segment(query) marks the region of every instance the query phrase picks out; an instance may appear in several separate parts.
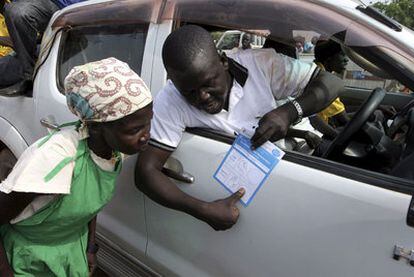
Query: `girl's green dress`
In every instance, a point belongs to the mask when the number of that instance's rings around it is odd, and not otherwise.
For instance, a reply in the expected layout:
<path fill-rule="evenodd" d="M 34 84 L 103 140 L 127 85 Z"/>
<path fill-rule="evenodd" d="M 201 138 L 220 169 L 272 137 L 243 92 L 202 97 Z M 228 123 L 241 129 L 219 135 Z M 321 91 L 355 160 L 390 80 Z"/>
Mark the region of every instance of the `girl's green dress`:
<path fill-rule="evenodd" d="M 52 178 L 68 163 L 75 160 L 75 165 L 72 179 L 70 195 L 61 195 L 30 217 L 15 224 L 2 225 L 1 235 L 8 258 L 16 276 L 34 276 L 38 277 L 49 276 L 88 276 L 88 266 L 86 253 L 88 234 L 88 224 L 113 196 L 116 178 L 119 174 L 121 167 L 120 153 L 117 153 L 118 161 L 113 172 L 103 170 L 95 164 L 90 155 L 86 140 L 79 140 L 76 156 L 65 159 L 45 177 L 46 180 Z"/>

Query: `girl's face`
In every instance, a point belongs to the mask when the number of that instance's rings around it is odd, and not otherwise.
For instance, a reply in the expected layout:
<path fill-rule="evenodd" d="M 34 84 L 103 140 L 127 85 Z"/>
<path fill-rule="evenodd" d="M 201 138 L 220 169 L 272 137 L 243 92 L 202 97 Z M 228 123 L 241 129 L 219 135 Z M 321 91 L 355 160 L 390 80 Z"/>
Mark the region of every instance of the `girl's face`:
<path fill-rule="evenodd" d="M 132 155 L 144 150 L 145 149 L 150 138 L 150 125 L 153 114 L 152 109 L 152 103 L 137 111 L 136 112 L 116 121 L 105 123 L 102 130 L 103 132 L 103 137 L 107 144 L 114 150 L 116 150 L 128 155 Z"/>

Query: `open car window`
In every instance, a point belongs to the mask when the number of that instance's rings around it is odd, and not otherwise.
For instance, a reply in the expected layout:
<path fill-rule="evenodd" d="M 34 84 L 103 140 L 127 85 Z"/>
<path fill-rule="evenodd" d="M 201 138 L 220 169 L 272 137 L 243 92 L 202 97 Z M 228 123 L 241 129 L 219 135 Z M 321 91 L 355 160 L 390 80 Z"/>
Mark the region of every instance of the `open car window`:
<path fill-rule="evenodd" d="M 298 59 L 308 63 L 312 63 L 314 59 L 313 49 L 314 45 L 311 44 L 320 39 L 324 39 L 327 33 L 320 32 L 320 30 L 304 30 L 303 26 L 294 30 L 289 30 L 290 34 L 280 38 L 275 38 L 272 34 L 271 28 L 267 29 L 263 26 L 258 26 L 246 25 L 242 28 L 236 30 L 233 25 L 226 28 L 219 24 L 199 24 L 198 21 L 193 22 L 181 21 L 176 26 L 183 24 L 198 24 L 209 30 L 216 43 L 217 51 L 243 51 L 239 44 L 237 48 L 237 40 L 240 40 L 240 34 L 247 33 L 262 38 L 263 44 L 259 48 L 263 47 L 267 40 L 271 41 L 276 41 L 290 49 L 294 49 Z M 378 182 L 379 186 L 400 191 L 400 183 L 403 188 L 401 191 L 412 190 L 413 185 L 411 181 L 398 178 L 392 175 L 382 168 L 365 167 L 360 165 L 359 162 L 348 161 L 356 157 L 346 157 L 342 160 L 331 160 L 323 158 L 313 157 L 313 150 L 309 147 L 303 138 L 293 138 L 285 141 L 281 146 L 288 153 L 285 159 L 310 165 L 316 168 L 333 172 L 340 175 L 347 174 L 352 178 L 359 180 L 370 178 L 376 179 L 380 178 L 383 182 Z M 356 86 L 370 91 L 378 87 L 387 89 L 395 82 L 401 83 L 395 79 L 380 77 L 376 76 L 372 73 L 351 61 L 342 77 L 348 86 Z M 384 46 L 378 46 L 373 47 L 378 50 L 377 55 L 381 52 L 385 52 L 389 57 L 394 55 L 394 60 L 384 59 L 379 65 L 389 70 L 388 64 L 398 67 L 402 65 L 405 66 L 410 63 L 401 53 L 395 54 L 393 50 Z M 226 143 L 232 143 L 234 136 L 207 129 L 192 128 L 186 131 Z M 227 32 L 228 35 L 235 35 L 236 38 L 231 47 L 227 47 L 223 48 L 219 42 Z M 306 119 L 295 127 L 299 129 L 312 131 L 321 136 L 310 124 L 308 119 Z M 304 38 L 303 43 L 308 42 L 308 45 L 298 45 L 296 39 L 302 35 Z M 354 146 L 363 148 L 364 144 L 359 141 Z M 370 49 L 370 47 L 352 47 L 359 50 L 361 49 Z M 347 149 L 348 153 L 355 154 L 354 149 Z M 361 77 L 359 71 L 363 71 L 365 79 Z M 337 39 L 341 45 L 345 45 L 344 41 Z M 364 163 L 369 163 L 370 156 Z M 394 183 L 398 184 L 393 187 Z M 303 47 L 301 50 L 299 46 Z"/>
<path fill-rule="evenodd" d="M 411 94 L 413 91 L 391 76 L 386 76 L 382 71 L 380 75 L 374 71 L 370 71 L 369 65 L 364 69 L 364 64 L 358 65 L 358 60 L 355 62 L 352 60 L 353 56 L 347 56 L 348 62 L 346 69 L 340 77 L 344 80 L 346 86 L 352 88 L 366 90 L 372 90 L 379 87 L 389 92 L 407 94 Z M 316 59 L 314 53 L 316 43 L 320 40 L 326 40 L 328 39 L 323 37 L 318 33 L 313 31 L 297 30 L 293 30 L 293 38 L 295 42 L 295 46 L 297 51 L 297 55 L 300 60 L 306 62 L 312 62 Z M 345 48 L 344 52 L 349 53 L 349 48 Z"/>
<path fill-rule="evenodd" d="M 381 23 L 371 21 L 363 22 L 360 18 L 366 18 L 363 13 L 357 10 L 357 5 L 347 1 L 339 1 L 335 7 L 328 3 L 314 3 L 307 1 L 276 0 L 272 1 L 226 1 L 222 0 L 210 1 L 169 0 L 166 4 L 160 15 L 161 20 L 173 20 L 177 22 L 190 22 L 205 25 L 213 25 L 231 30 L 256 30 L 255 34 L 263 36 L 292 45 L 294 44 L 295 30 L 312 31 L 325 38 L 333 37 L 344 46 L 360 51 L 369 50 L 373 52 L 377 52 L 377 56 L 370 55 L 369 59 L 373 61 L 381 59 L 386 66 L 387 61 L 392 60 L 391 64 L 397 64 L 407 72 L 406 77 L 396 74 L 392 77 L 409 88 L 414 90 L 414 49 L 401 46 L 410 44 L 402 44 L 398 39 L 406 39 L 413 36 L 412 30 L 403 29 L 404 35 L 398 36 L 390 31 L 390 35 L 386 37 L 377 34 L 375 30 L 368 25 Z M 361 77 L 362 75 L 353 70 L 356 77 Z M 391 74 L 395 71 L 390 66 L 389 70 Z M 389 56 L 390 52 L 399 54 Z M 384 24 L 381 28 L 387 28 Z M 412 76 L 407 79 L 407 75 Z"/>

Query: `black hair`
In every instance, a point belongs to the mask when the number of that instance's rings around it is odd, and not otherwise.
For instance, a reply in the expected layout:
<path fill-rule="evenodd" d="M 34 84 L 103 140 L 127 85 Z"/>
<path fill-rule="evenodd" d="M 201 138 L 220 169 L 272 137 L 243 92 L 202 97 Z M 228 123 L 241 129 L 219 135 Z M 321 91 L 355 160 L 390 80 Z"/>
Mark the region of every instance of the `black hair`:
<path fill-rule="evenodd" d="M 184 72 L 190 68 L 196 58 L 202 55 L 207 56 L 209 59 L 214 54 L 218 55 L 213 39 L 208 31 L 201 27 L 196 25 L 186 25 L 171 33 L 167 38 L 163 46 L 162 53 L 163 63 L 167 70 L 167 71 L 172 70 Z"/>
<path fill-rule="evenodd" d="M 324 41 L 319 40 L 316 44 L 314 50 L 315 62 L 319 62 L 323 63 L 329 58 L 343 51 L 341 47 L 340 44 L 332 40 Z"/>

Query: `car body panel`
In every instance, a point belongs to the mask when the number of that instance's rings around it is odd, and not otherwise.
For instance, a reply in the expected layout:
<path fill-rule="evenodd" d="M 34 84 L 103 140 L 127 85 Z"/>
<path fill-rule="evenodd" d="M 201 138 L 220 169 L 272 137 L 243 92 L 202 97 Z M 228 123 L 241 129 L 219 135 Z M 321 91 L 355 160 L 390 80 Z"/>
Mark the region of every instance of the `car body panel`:
<path fill-rule="evenodd" d="M 388 190 L 282 160 L 247 208 L 240 207 L 241 214 L 239 221 L 231 230 L 224 232 L 216 232 L 206 224 L 181 213 L 166 209 L 152 202 L 147 203 L 147 221 L 149 233 L 148 257 L 161 263 L 178 276 L 389 276 L 395 274 L 399 276 L 412 276 L 413 268 L 403 261 L 396 262 L 392 259 L 393 247 L 401 244 L 410 249 L 414 247 L 413 237 L 414 231 L 404 223 L 411 196 Z M 209 201 L 229 196 L 228 192 L 211 177 L 229 149 L 229 145 L 209 139 L 186 134 L 172 157 L 180 161 L 185 171 L 194 176 L 196 181 L 190 185 L 182 183 L 178 184 L 181 189 L 193 196 Z"/>
<path fill-rule="evenodd" d="M 15 128 L 5 119 L 1 117 L 0 118 L 0 141 L 16 156 L 14 157 L 19 157 L 29 145 L 27 143 L 21 135 L 16 128 Z"/>

